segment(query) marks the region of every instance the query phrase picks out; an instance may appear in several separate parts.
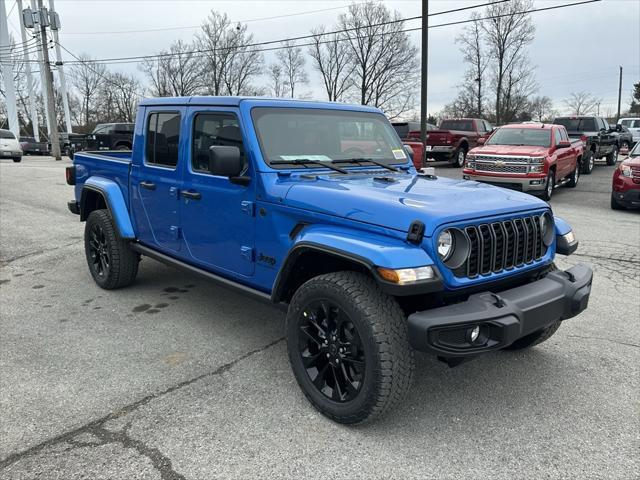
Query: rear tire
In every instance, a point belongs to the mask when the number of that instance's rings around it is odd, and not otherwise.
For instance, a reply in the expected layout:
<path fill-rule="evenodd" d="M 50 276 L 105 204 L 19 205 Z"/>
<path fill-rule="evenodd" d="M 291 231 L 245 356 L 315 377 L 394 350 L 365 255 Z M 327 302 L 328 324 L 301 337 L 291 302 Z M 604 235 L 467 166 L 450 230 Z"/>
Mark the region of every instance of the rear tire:
<path fill-rule="evenodd" d="M 618 147 L 619 146 L 615 145 L 612 151 L 606 157 L 606 164 L 609 166 L 615 165 L 617 161 L 618 157 Z"/>
<path fill-rule="evenodd" d="M 594 153 L 591 149 L 585 153 L 582 164 L 582 173 L 585 174 L 591 174 L 594 168 L 595 162 Z"/>
<path fill-rule="evenodd" d="M 509 346 L 504 349 L 506 350 L 519 350 L 529 348 L 544 342 L 554 335 L 559 328 L 562 321 L 556 321 L 556 322 L 547 327 L 539 330 L 519 339 Z"/>
<path fill-rule="evenodd" d="M 84 239 L 85 243 L 85 253 L 90 272 L 94 280 L 101 288 L 109 290 L 127 286 L 135 280 L 138 271 L 139 255 L 129 248 L 128 242 L 118 236 L 111 217 L 108 211 L 104 209 L 91 211 L 86 223 Z"/>
<path fill-rule="evenodd" d="M 383 293 L 371 277 L 355 272 L 336 272 L 315 277 L 303 284 L 294 295 L 287 313 L 286 334 L 289 359 L 294 375 L 305 396 L 320 413 L 337 422 L 345 424 L 356 424 L 372 420 L 388 411 L 404 397 L 410 386 L 414 367 L 414 357 L 408 341 L 406 318 L 395 299 Z"/>

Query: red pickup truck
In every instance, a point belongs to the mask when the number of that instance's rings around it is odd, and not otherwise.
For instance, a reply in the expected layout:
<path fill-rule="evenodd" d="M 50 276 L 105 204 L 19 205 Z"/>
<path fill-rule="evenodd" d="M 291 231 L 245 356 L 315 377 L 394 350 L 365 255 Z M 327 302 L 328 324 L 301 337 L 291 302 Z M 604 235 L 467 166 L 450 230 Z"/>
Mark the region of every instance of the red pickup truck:
<path fill-rule="evenodd" d="M 560 125 L 540 124 L 514 124 L 501 127 L 496 130 L 482 146 L 473 149 L 468 153 L 465 167 L 463 171 L 463 178 L 515 189 L 539 195 L 548 202 L 555 188 L 565 184 L 570 187 L 575 187 L 578 182 L 584 149 L 581 140 L 570 140 L 565 127 Z"/>

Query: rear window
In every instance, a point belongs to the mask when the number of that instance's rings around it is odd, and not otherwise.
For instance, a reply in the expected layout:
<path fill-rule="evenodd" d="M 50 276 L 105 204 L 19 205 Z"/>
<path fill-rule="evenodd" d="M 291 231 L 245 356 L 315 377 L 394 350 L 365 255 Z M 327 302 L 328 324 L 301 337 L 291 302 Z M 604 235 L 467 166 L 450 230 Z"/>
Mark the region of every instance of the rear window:
<path fill-rule="evenodd" d="M 533 128 L 501 128 L 494 132 L 494 133 L 486 143 L 488 145 L 535 146 L 548 147 L 551 145 L 551 130 L 547 129 Z"/>
<path fill-rule="evenodd" d="M 16 138 L 14 134 L 10 131 L 6 130 L 0 130 L 0 138 L 5 139 L 14 139 Z"/>
<path fill-rule="evenodd" d="M 554 122 L 555 124 L 562 125 L 570 132 L 583 131 L 598 131 L 595 120 L 594 118 L 557 118 Z"/>
<path fill-rule="evenodd" d="M 472 120 L 444 120 L 440 125 L 440 129 L 445 130 L 474 131 L 473 122 Z"/>

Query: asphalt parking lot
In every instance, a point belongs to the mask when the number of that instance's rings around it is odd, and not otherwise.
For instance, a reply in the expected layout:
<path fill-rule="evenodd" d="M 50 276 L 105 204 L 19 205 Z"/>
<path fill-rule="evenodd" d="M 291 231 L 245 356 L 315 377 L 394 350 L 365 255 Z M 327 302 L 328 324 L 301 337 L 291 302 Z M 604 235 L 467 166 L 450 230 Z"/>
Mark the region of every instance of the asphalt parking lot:
<path fill-rule="evenodd" d="M 86 266 L 82 241 L 83 225 L 65 207 L 73 192 L 63 179 L 67 159 L 58 163 L 47 157 L 25 157 L 22 163 L 0 163 L 0 478 L 7 479 L 397 478 L 444 479 L 584 478 L 638 479 L 640 436 L 640 213 L 609 209 L 612 167 L 599 166 L 574 189 L 559 188 L 551 202 L 554 212 L 570 222 L 582 244 L 575 255 L 557 260 L 562 268 L 584 261 L 595 269 L 590 308 L 578 318 L 567 321 L 550 341 L 528 351 L 494 353 L 452 369 L 430 357 L 419 355 L 414 386 L 403 405 L 377 423 L 354 428 L 337 425 L 318 414 L 305 399 L 290 372 L 283 339 L 283 312 L 145 258 L 138 279 L 131 288 L 104 292 L 93 283 Z M 436 164 L 437 175 L 460 177 L 460 171 Z"/>

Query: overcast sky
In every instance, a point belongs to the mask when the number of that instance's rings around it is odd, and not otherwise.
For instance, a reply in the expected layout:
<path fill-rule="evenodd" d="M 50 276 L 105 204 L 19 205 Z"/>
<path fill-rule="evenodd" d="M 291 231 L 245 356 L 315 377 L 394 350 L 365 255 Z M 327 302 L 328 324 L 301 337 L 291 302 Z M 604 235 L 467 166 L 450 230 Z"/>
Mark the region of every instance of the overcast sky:
<path fill-rule="evenodd" d="M 55 0 L 55 6 L 61 17 L 60 43 L 76 54 L 87 53 L 95 58 L 101 58 L 153 54 L 178 39 L 191 40 L 203 20 L 212 9 L 227 13 L 233 21 L 247 22 L 257 42 L 308 34 L 313 27 L 324 25 L 331 28 L 350 1 L 278 0 L 261 1 L 243 0 L 226 1 L 154 0 Z M 623 106 L 630 102 L 632 83 L 640 80 L 640 0 L 605 0 L 596 3 L 531 14 L 537 32 L 535 40 L 529 47 L 532 71 L 540 85 L 538 94 L 552 97 L 555 108 L 562 108 L 562 100 L 572 92 L 584 90 L 602 98 L 601 114 L 614 113 L 617 101 L 618 67 L 623 65 Z M 454 40 L 463 26 L 450 26 L 430 29 L 429 64 L 429 112 L 435 112 L 452 99 L 465 68 Z M 397 10 L 405 17 L 421 15 L 421 0 L 382 0 L 390 9 Z M 429 0 L 430 12 L 437 12 L 462 6 L 486 3 L 486 0 Z M 310 82 L 303 90 L 318 99 L 324 99 L 321 83 L 307 59 Z M 15 37 L 19 38 L 17 9 L 13 0 L 6 0 L 7 8 L 11 10 L 9 26 Z M 430 18 L 432 24 L 465 19 L 470 15 L 468 11 Z M 570 3 L 576 0 L 535 0 L 535 8 Z M 134 63 L 109 66 L 113 70 L 141 74 Z M 411 38 L 415 45 L 420 46 L 420 32 L 411 32 Z M 172 30 L 120 33 L 129 30 L 146 30 L 176 28 Z M 420 20 L 406 22 L 405 28 L 418 27 Z M 281 18 L 267 18 L 304 12 L 309 13 Z M 266 63 L 273 61 L 273 52 L 265 54 Z M 22 0 L 27 6 L 30 0 Z"/>

